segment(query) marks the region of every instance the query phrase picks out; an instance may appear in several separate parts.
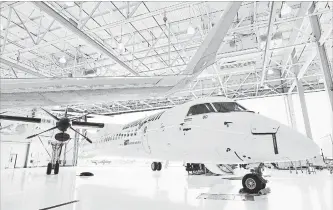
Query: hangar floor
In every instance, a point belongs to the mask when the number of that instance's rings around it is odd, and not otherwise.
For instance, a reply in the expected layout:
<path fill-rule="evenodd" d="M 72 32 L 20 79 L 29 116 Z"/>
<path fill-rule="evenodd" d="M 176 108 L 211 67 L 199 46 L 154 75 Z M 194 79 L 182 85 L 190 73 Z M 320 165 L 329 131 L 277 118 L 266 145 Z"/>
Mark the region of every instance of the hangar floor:
<path fill-rule="evenodd" d="M 170 167 L 159 172 L 152 172 L 149 167 L 132 166 L 134 167 L 95 167 L 61 168 L 59 175 L 45 176 L 45 168 L 1 170 L 1 210 L 32 210 L 41 209 L 74 210 L 90 210 L 117 209 L 121 210 L 144 209 L 156 209 L 160 210 L 169 209 L 177 210 L 198 209 L 209 209 L 266 210 L 279 210 L 283 209 L 302 210 L 324 210 L 333 209 L 333 176 L 327 171 L 322 171 L 312 175 L 299 174 L 277 171 L 269 179 L 270 194 L 262 196 L 255 196 L 253 200 L 243 201 L 238 194 L 241 184 L 239 180 L 227 180 L 220 177 L 188 176 L 183 167 Z M 214 200 L 197 198 L 201 193 L 224 194 Z M 94 173 L 95 177 L 80 177 L 76 175 L 83 171 L 89 171 Z M 64 203 L 74 201 L 66 205 Z M 54 207 L 60 204 L 64 206 Z"/>

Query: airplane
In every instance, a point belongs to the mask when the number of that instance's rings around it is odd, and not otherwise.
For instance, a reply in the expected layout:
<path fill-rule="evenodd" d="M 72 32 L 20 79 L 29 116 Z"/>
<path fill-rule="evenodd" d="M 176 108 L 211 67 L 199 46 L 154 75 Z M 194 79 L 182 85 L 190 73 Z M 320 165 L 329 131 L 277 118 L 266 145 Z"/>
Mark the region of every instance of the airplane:
<path fill-rule="evenodd" d="M 261 170 L 264 163 L 270 163 L 306 160 L 310 161 L 320 157 L 320 150 L 316 143 L 311 139 L 287 126 L 245 108 L 233 100 L 223 97 L 206 97 L 196 99 L 169 109 L 160 111 L 154 114 L 124 125 L 105 125 L 100 123 L 82 122 L 71 121 L 67 118 L 61 118 L 69 128 L 76 125 L 100 128 L 99 132 L 88 134 L 88 136 L 80 134 L 91 143 L 81 146 L 80 158 L 91 158 L 101 156 L 120 156 L 130 158 L 143 158 L 152 160 L 151 169 L 155 171 L 161 171 L 163 160 L 172 161 L 181 161 L 189 163 L 203 163 L 207 169 L 215 173 L 219 173 L 218 164 L 260 164 L 250 173 L 245 175 L 242 180 L 242 184 L 247 193 L 257 193 L 266 187 L 267 180 L 263 178 Z M 48 164 L 47 174 L 51 174 L 50 167 L 60 160 L 60 154 Z M 9 119 L 10 117 L 0 115 L 0 119 Z M 23 120 L 29 121 L 23 117 L 19 117 Z M 41 121 L 38 117 L 33 120 Z M 60 171 L 58 166 L 55 173 Z M 89 139 L 95 139 L 94 143 Z"/>
<path fill-rule="evenodd" d="M 267 181 L 263 177 L 261 171 L 262 163 L 292 160 L 301 160 L 315 158 L 319 153 L 318 147 L 312 140 L 277 122 L 250 111 L 230 99 L 220 97 L 198 99 L 174 107 L 151 116 L 131 123 L 124 126 L 106 127 L 102 133 L 113 132 L 96 141 L 82 147 L 83 156 L 87 158 L 98 155 L 120 155 L 124 156 L 149 158 L 154 160 L 151 166 L 153 171 L 160 171 L 162 167 L 161 160 L 185 160 L 189 162 L 205 163 L 209 170 L 214 171 L 214 164 L 219 163 L 234 164 L 259 163 L 258 167 L 251 173 L 244 176 L 242 180 L 243 187 L 247 192 L 255 193 L 265 188 Z M 206 68 L 215 62 L 217 53 L 225 36 L 233 21 L 242 2 L 232 2 L 227 6 L 220 19 L 209 32 L 181 75 L 149 77 L 144 76 L 124 77 L 68 78 L 6 79 L 1 79 L 1 108 L 24 107 L 47 106 L 80 103 L 94 103 L 120 99 L 124 100 L 128 99 L 153 97 L 164 94 L 169 95 L 184 87 L 195 78 Z M 69 139 L 69 135 L 64 132 L 69 128 L 77 123 L 65 116 L 57 121 L 57 125 L 49 130 L 58 128 L 61 132 L 58 141 L 62 142 Z M 56 160 L 60 157 L 55 157 L 48 165 L 46 174 L 50 174 L 54 163 L 56 166 L 55 173 L 59 173 L 59 165 Z M 88 142 L 89 138 L 80 133 Z"/>
<path fill-rule="evenodd" d="M 249 110 L 230 99 L 223 97 L 207 97 L 194 100 L 157 113 L 122 126 L 114 127 L 110 133 L 98 137 L 98 133 L 92 138 L 100 140 L 84 145 L 81 149 L 81 158 L 89 158 L 100 156 L 120 156 L 132 158 L 145 158 L 153 160 L 151 166 L 152 171 L 159 171 L 163 168 L 161 162 L 165 160 L 172 161 L 181 161 L 193 163 L 203 163 L 211 171 L 217 171 L 215 167 L 219 164 L 259 164 L 255 171 L 245 175 L 242 180 L 243 188 L 250 193 L 256 193 L 265 188 L 267 181 L 263 178 L 261 170 L 264 163 L 309 160 L 313 160 L 320 157 L 320 150 L 316 143 L 311 139 L 287 126 Z"/>

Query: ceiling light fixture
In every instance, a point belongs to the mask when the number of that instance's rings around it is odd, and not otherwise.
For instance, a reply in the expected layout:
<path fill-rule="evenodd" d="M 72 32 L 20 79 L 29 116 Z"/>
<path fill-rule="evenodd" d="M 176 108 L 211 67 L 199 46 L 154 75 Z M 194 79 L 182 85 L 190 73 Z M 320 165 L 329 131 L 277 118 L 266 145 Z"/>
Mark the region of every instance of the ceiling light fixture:
<path fill-rule="evenodd" d="M 122 52 L 124 49 L 124 45 L 121 41 L 118 45 L 118 50 Z"/>
<path fill-rule="evenodd" d="M 69 7 L 71 7 L 75 5 L 75 2 L 65 2 L 65 5 Z"/>
<path fill-rule="evenodd" d="M 190 21 L 189 28 L 188 26 L 187 33 L 189 35 L 193 35 L 195 33 L 195 29 L 192 25 L 192 21 L 191 8 L 191 4 L 189 8 Z"/>
<path fill-rule="evenodd" d="M 291 13 L 292 9 L 286 2 L 284 2 L 281 9 L 281 16 L 283 17 Z"/>
<path fill-rule="evenodd" d="M 187 34 L 189 35 L 193 35 L 195 32 L 195 28 L 191 25 L 193 24 L 190 24 L 187 30 Z"/>
<path fill-rule="evenodd" d="M 66 56 L 62 56 L 59 60 L 60 63 L 65 64 L 67 61 L 65 57 Z"/>

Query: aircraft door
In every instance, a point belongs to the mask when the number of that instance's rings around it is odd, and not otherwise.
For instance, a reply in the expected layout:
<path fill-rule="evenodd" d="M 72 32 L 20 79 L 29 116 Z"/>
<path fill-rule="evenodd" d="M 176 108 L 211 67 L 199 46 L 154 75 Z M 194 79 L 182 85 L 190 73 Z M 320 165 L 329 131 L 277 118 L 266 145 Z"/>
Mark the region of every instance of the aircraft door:
<path fill-rule="evenodd" d="M 202 104 L 198 104 L 191 107 L 188 112 L 184 119 L 184 123 L 180 126 L 184 136 L 184 142 L 186 150 L 186 154 L 190 157 L 192 155 L 199 157 L 200 155 L 208 152 L 211 153 L 211 151 L 207 151 L 206 147 L 209 143 L 209 139 L 207 135 L 208 132 L 207 127 L 209 128 L 208 121 L 209 117 L 209 113 L 215 112 L 213 108 L 210 103 L 206 103 Z M 202 143 L 204 140 L 205 144 Z"/>
<path fill-rule="evenodd" d="M 147 133 L 148 125 L 144 125 L 141 131 L 142 133 L 142 145 L 145 152 L 149 154 L 151 153 L 151 149 L 148 143 L 148 138 L 147 134 L 148 135 Z"/>

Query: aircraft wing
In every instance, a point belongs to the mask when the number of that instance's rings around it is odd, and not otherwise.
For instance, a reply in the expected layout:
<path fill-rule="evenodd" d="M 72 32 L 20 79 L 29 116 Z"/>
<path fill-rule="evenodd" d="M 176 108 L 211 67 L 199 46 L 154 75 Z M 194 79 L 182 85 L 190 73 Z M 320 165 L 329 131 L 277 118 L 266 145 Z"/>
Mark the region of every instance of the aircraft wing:
<path fill-rule="evenodd" d="M 83 103 L 87 104 L 109 102 L 115 100 L 138 100 L 147 98 L 172 94 L 183 88 L 202 72 L 206 68 L 215 62 L 216 54 L 242 2 L 233 2 L 228 5 L 219 21 L 210 31 L 196 53 L 192 58 L 184 71 L 184 75 L 170 76 L 144 77 L 137 76 L 133 77 L 110 77 L 80 78 L 47 78 L 25 79 L 1 79 L 1 101 L 0 105 L 2 109 L 11 108 L 14 104 L 16 108 L 23 107 L 49 106 L 75 104 L 79 104 Z"/>
<path fill-rule="evenodd" d="M 222 43 L 224 38 L 227 33 L 242 2 L 242 1 L 229 3 L 227 8 L 223 12 L 222 16 L 215 26 L 212 28 L 195 54 L 191 59 L 183 73 L 183 74 L 188 76 L 183 78 L 180 82 L 169 91 L 168 94 L 172 94 L 178 90 L 183 88 L 191 82 L 195 78 L 206 68 L 215 63 L 217 53 Z"/>
<path fill-rule="evenodd" d="M 0 105 L 2 109 L 12 108 L 14 103 L 16 108 L 23 107 L 29 107 L 50 106 L 74 104 L 86 103 L 87 104 L 109 102 L 115 100 L 124 100 L 147 99 L 145 98 L 160 96 L 165 93 L 185 77 L 186 76 L 181 75 L 179 76 L 147 77 L 106 77 L 84 78 L 45 78 L 23 79 L 1 79 L 0 85 L 1 87 L 1 101 Z"/>

